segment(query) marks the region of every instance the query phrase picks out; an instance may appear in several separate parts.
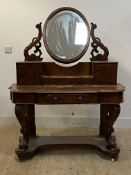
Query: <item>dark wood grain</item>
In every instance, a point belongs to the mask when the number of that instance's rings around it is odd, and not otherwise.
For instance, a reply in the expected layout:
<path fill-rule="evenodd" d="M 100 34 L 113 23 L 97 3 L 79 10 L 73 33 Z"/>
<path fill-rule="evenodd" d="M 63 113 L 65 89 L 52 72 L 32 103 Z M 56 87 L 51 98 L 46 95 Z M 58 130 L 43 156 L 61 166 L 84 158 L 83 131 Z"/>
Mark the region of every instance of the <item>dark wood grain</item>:
<path fill-rule="evenodd" d="M 110 157 L 110 158 L 114 159 L 117 157 L 118 157 L 120 151 L 118 147 L 117 150 L 113 150 L 115 151 L 106 148 L 106 143 L 105 139 L 100 137 L 94 136 L 41 136 L 37 137 L 37 136 L 35 137 L 30 137 L 30 141 L 28 146 L 28 150 L 24 149 L 20 149 L 19 146 L 15 151 L 18 156 L 20 160 L 24 160 L 30 158 L 41 151 L 42 150 L 48 149 L 48 150 L 52 148 L 56 148 L 60 149 L 60 147 L 70 146 L 75 146 L 73 149 L 77 146 L 79 146 L 79 150 L 81 148 L 86 150 L 88 147 L 92 147 L 99 150 Z M 20 142 L 24 143 L 23 142 L 23 137 L 20 137 Z M 114 137 L 111 138 L 114 139 Z"/>
<path fill-rule="evenodd" d="M 41 24 L 43 23 L 40 23 L 36 25 L 36 27 L 38 30 L 38 36 L 33 38 L 31 43 L 27 46 L 26 47 L 24 50 L 25 61 L 42 61 L 43 58 L 41 57 L 42 53 L 40 49 L 41 47 L 41 42 L 40 42 L 42 35 L 42 31 Z M 35 47 L 34 53 L 30 54 L 29 55 L 29 51 L 34 47 Z"/>
<path fill-rule="evenodd" d="M 56 85 L 58 86 L 54 85 L 22 85 L 12 84 L 9 89 L 10 89 L 11 92 L 22 93 L 59 93 L 57 92 L 62 93 L 113 93 L 122 92 L 126 89 L 125 88 L 122 84 L 112 85 L 74 85 Z"/>
<path fill-rule="evenodd" d="M 92 38 L 92 42 L 91 44 L 92 48 L 91 53 L 92 57 L 89 59 L 92 61 L 108 61 L 109 50 L 108 49 L 101 41 L 100 38 L 96 37 L 94 33 L 94 32 L 97 27 L 97 25 L 93 23 L 91 23 L 91 31 L 90 33 Z M 99 53 L 99 51 L 98 46 L 103 52 L 103 54 Z"/>
<path fill-rule="evenodd" d="M 48 146 L 65 145 L 65 144 L 72 145 L 76 144 L 79 145 L 89 145 L 97 148 L 108 156 L 117 160 L 120 150 L 117 146 L 115 138 L 111 135 L 114 131 L 114 124 L 118 117 L 120 113 L 120 103 L 122 103 L 124 94 L 125 88 L 122 84 L 117 83 L 117 76 L 118 62 L 107 62 L 107 58 L 109 53 L 107 48 L 101 43 L 100 39 L 96 38 L 93 32 L 92 36 L 94 41 L 93 45 L 92 56 L 92 62 L 82 62 L 75 65 L 71 67 L 63 67 L 59 66 L 52 62 L 46 62 L 36 61 L 41 59 L 41 52 L 39 52 L 39 43 L 41 38 L 41 28 L 39 24 L 39 32 L 38 36 L 25 50 L 26 62 L 16 62 L 16 83 L 10 86 L 10 98 L 13 103 L 15 103 L 15 111 L 16 117 L 21 127 L 20 131 L 23 136 L 19 138 L 19 145 L 17 149 L 16 148 L 16 153 L 20 159 L 24 159 L 28 158 L 33 155 L 40 150 Z M 82 137 L 67 137 L 62 136 L 60 137 L 46 137 L 36 136 L 35 115 L 35 104 L 44 105 L 71 104 L 100 104 L 100 119 L 99 136 L 90 137 L 86 136 Z M 28 52 L 33 46 L 38 46 L 36 49 L 40 54 L 37 58 L 33 55 L 29 55 Z M 104 54 L 99 54 L 95 56 L 94 52 L 98 53 L 97 46 L 104 50 Z M 69 61 L 73 62 L 79 59 L 80 57 Z M 52 13 L 57 13 L 57 11 Z M 68 9 L 64 8 L 63 10 Z M 85 50 L 82 54 L 84 54 Z M 56 59 L 57 61 L 61 61 Z"/>
<path fill-rule="evenodd" d="M 100 62 L 94 61 L 96 62 L 87 62 L 79 63 L 76 65 L 72 67 L 63 67 L 59 66 L 54 63 L 50 62 L 34 62 L 18 62 L 16 63 L 17 75 L 17 84 L 20 85 L 103 85 L 112 85 L 117 83 L 117 62 Z"/>
<path fill-rule="evenodd" d="M 15 107 L 15 111 L 16 117 L 18 120 L 21 126 L 21 131 L 20 129 L 22 136 L 23 134 L 23 140 L 19 142 L 19 148 L 22 150 L 28 150 L 29 146 L 28 143 L 29 145 L 29 136 L 36 136 L 36 132 L 35 119 L 35 109 L 33 104 L 23 104 L 25 105 L 20 104 L 16 104 Z"/>

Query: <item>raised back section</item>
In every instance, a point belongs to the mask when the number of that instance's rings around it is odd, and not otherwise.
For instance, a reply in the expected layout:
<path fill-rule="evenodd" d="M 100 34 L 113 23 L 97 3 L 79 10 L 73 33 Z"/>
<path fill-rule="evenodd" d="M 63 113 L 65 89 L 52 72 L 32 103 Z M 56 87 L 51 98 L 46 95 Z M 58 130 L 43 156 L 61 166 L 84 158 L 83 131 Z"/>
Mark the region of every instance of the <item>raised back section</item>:
<path fill-rule="evenodd" d="M 20 85 L 98 85 L 102 84 L 105 85 L 112 84 L 112 85 L 117 83 L 117 62 L 111 62 L 101 61 L 95 62 L 97 61 L 91 62 L 82 62 L 72 67 L 63 67 L 59 66 L 52 62 L 31 62 L 27 61 L 29 62 L 18 62 L 16 63 L 17 69 L 17 84 Z"/>
<path fill-rule="evenodd" d="M 93 83 L 96 84 L 100 85 L 101 84 L 116 84 L 117 82 L 117 71 L 118 63 L 116 62 L 92 62 L 92 66 L 93 78 Z"/>

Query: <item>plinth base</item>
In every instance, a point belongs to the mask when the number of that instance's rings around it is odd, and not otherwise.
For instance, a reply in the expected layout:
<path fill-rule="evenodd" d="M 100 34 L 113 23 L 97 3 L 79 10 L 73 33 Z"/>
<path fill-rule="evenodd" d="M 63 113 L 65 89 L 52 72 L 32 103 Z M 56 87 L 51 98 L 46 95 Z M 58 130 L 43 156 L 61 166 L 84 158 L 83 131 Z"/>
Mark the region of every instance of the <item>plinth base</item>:
<path fill-rule="evenodd" d="M 120 150 L 120 149 L 116 147 L 108 150 L 107 145 L 105 138 L 103 138 L 95 136 L 34 136 L 36 137 L 31 137 L 30 136 L 28 145 L 26 148 L 22 148 L 20 147 L 15 150 L 16 153 L 19 159 L 19 160 L 23 160 L 28 159 L 32 157 L 36 154 L 41 150 L 46 149 L 52 146 L 61 145 L 79 145 L 90 146 L 95 148 L 99 150 L 105 154 L 106 155 L 113 160 L 117 160 Z M 22 135 L 20 138 L 20 145 L 22 145 L 23 139 Z M 113 136 L 112 138 L 115 140 Z"/>

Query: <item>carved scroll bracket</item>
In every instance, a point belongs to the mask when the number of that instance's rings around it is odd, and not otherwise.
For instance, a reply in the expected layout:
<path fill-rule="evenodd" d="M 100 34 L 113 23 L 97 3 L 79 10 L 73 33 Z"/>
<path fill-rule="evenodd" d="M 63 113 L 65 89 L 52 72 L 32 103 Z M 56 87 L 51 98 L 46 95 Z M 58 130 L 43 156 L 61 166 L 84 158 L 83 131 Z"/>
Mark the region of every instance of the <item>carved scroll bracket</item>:
<path fill-rule="evenodd" d="M 41 57 L 42 53 L 40 49 L 41 47 L 41 42 L 40 41 L 42 36 L 42 32 L 41 25 L 43 23 L 40 23 L 36 25 L 36 27 L 38 30 L 38 37 L 33 38 L 32 42 L 26 47 L 24 51 L 25 61 L 41 61 L 44 59 Z M 35 47 L 34 53 L 30 54 L 29 55 L 29 51 L 34 47 Z"/>
<path fill-rule="evenodd" d="M 97 25 L 93 23 L 91 23 L 91 32 L 90 32 L 92 39 L 91 47 L 93 48 L 91 51 L 90 55 L 91 53 L 92 57 L 89 59 L 92 61 L 108 61 L 109 50 L 108 49 L 101 41 L 100 38 L 96 37 L 95 36 L 94 32 L 97 27 Z M 103 54 L 99 53 L 98 47 L 104 52 Z"/>
<path fill-rule="evenodd" d="M 109 105 L 109 108 L 107 113 L 106 122 L 106 126 L 105 130 L 107 138 L 108 137 L 110 137 L 112 132 L 114 132 L 114 130 L 113 126 L 120 113 L 120 105 L 118 104 L 111 104 L 113 105 Z"/>
<path fill-rule="evenodd" d="M 114 131 L 114 130 L 113 126 L 120 113 L 120 105 L 118 104 L 113 104 L 107 105 L 109 104 L 105 105 L 107 104 L 104 105 L 103 103 L 101 114 L 103 116 L 100 116 L 104 118 L 103 119 L 101 122 L 101 134 L 99 135 L 103 135 L 105 137 L 106 141 L 106 148 L 115 152 L 119 153 L 120 149 L 119 151 L 119 148 L 117 148 L 116 141 L 114 136 L 112 136 L 112 134 Z"/>
<path fill-rule="evenodd" d="M 18 120 L 21 126 L 21 130 L 20 130 L 23 136 L 23 137 L 22 141 L 20 138 L 19 143 L 19 149 L 25 150 L 24 151 L 28 149 L 28 144 L 29 136 L 35 136 L 36 134 L 36 130 L 34 118 L 34 105 L 28 105 L 20 104 L 16 104 L 15 107 L 15 111 L 16 117 Z"/>

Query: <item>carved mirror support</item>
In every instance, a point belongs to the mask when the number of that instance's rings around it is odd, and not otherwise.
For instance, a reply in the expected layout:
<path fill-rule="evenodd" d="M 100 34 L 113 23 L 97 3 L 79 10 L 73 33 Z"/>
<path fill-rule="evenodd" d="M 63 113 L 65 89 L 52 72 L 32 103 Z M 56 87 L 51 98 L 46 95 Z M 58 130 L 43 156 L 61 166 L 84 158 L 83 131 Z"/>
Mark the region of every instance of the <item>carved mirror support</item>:
<path fill-rule="evenodd" d="M 108 49 L 101 41 L 100 38 L 96 37 L 95 36 L 94 32 L 97 27 L 97 25 L 93 23 L 91 23 L 91 34 L 90 32 L 92 40 L 91 47 L 92 45 L 92 50 L 91 52 L 92 58 L 89 59 L 92 61 L 108 61 L 109 50 Z M 99 54 L 98 46 L 104 53 L 103 54 Z M 94 54 L 95 52 L 96 54 L 96 55 Z"/>
<path fill-rule="evenodd" d="M 43 23 L 40 23 L 36 25 L 36 27 L 38 30 L 38 36 L 32 39 L 32 42 L 26 47 L 24 51 L 25 61 L 42 61 L 43 58 L 41 57 L 42 53 L 41 49 L 40 51 L 41 46 L 41 42 L 40 42 L 42 35 L 42 31 L 41 24 Z M 30 56 L 29 52 L 34 46 L 35 47 L 34 54 L 33 52 Z"/>
<path fill-rule="evenodd" d="M 49 54 L 55 61 L 66 64 L 72 63 L 78 61 L 86 52 L 89 45 L 90 39 L 91 36 L 92 40 L 91 45 L 92 49 L 90 53 L 92 57 L 89 59 L 92 61 L 108 61 L 108 57 L 109 53 L 108 48 L 101 42 L 100 38 L 96 37 L 95 34 L 95 29 L 97 28 L 97 24 L 91 23 L 91 31 L 87 21 L 83 14 L 77 10 L 73 8 L 68 7 L 64 7 L 56 10 L 51 13 L 47 19 L 44 26 L 43 31 L 42 30 L 41 23 L 37 24 L 36 27 L 38 31 L 38 36 L 34 38 L 33 39 L 31 43 L 26 47 L 24 51 L 25 61 L 42 61 L 43 58 L 41 57 L 42 53 L 41 48 L 41 40 L 43 37 L 44 44 L 46 49 Z M 32 54 L 28 54 L 30 53 L 34 47 L 35 49 Z M 99 49 L 102 50 L 103 54 L 99 53 Z"/>

